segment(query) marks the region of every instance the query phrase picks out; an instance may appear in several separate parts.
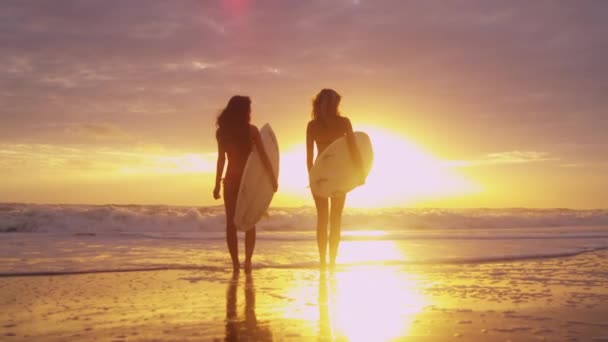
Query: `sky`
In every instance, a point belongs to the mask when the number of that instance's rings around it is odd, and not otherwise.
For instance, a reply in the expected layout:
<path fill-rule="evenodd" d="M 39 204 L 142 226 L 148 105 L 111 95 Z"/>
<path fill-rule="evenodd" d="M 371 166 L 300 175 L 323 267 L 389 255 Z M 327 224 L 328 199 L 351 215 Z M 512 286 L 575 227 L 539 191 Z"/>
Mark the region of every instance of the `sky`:
<path fill-rule="evenodd" d="M 313 205 L 307 187 L 304 151 L 305 128 L 310 116 L 312 97 L 326 86 L 342 94 L 341 113 L 350 118 L 355 129 L 369 132 L 377 156 L 367 184 L 352 193 L 352 206 L 517 207 L 608 208 L 608 28 L 608 2 L 601 0 L 571 1 L 462 1 L 342 0 L 278 1 L 229 0 L 219 1 L 56 1 L 2 1 L 0 7 L 0 202 L 215 205 L 212 194 L 217 148 L 214 136 L 216 116 L 233 94 L 249 95 L 253 102 L 252 122 L 259 126 L 270 122 L 281 145 L 280 187 L 273 204 L 279 206 Z"/>

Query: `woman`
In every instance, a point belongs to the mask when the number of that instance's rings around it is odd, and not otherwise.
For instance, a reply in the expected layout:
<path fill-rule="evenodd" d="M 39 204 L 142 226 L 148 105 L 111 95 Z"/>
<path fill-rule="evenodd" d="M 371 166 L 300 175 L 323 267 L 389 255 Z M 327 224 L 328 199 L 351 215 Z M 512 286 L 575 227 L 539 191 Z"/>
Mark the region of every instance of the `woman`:
<path fill-rule="evenodd" d="M 346 136 L 351 156 L 359 173 L 362 183 L 364 178 L 361 158 L 356 146 L 351 123 L 348 118 L 340 116 L 339 107 L 341 97 L 334 89 L 323 89 L 313 100 L 312 120 L 308 123 L 306 136 L 307 166 L 309 173 L 313 165 L 314 143 L 317 147 L 317 156 L 322 153 L 325 148 L 338 138 Z M 345 202 L 345 195 L 328 198 L 313 195 L 317 213 L 317 239 L 321 269 L 325 269 L 327 262 L 326 258 L 328 241 L 328 218 L 330 227 L 329 234 L 329 262 L 330 268 L 334 268 L 341 236 L 341 217 Z M 331 201 L 331 210 L 328 206 Z"/>
<path fill-rule="evenodd" d="M 235 213 L 237 199 L 241 178 L 245 164 L 252 148 L 257 147 L 264 165 L 272 182 L 275 193 L 278 187 L 276 178 L 265 150 L 257 127 L 250 124 L 251 102 L 250 98 L 245 96 L 233 96 L 229 101 L 226 107 L 217 118 L 216 127 L 217 125 L 216 137 L 218 144 L 218 155 L 215 185 L 213 195 L 215 199 L 220 199 L 220 182 L 224 170 L 224 166 L 227 156 L 228 164 L 224 180 L 224 202 L 226 214 L 226 240 L 232 261 L 233 271 L 238 273 L 240 266 L 238 252 L 237 230 L 233 220 Z M 251 270 L 251 261 L 255 245 L 256 232 L 255 227 L 245 233 L 245 270 L 248 274 Z"/>

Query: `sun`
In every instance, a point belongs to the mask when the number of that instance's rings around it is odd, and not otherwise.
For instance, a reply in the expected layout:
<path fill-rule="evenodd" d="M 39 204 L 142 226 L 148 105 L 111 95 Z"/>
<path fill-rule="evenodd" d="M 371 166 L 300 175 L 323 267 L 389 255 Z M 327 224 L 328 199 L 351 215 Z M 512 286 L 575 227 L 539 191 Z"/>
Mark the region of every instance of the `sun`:
<path fill-rule="evenodd" d="M 374 162 L 365 185 L 355 189 L 349 194 L 349 205 L 357 207 L 382 207 L 408 204 L 427 199 L 434 199 L 477 192 L 479 190 L 479 186 L 459 173 L 448 163 L 434 156 L 419 146 L 388 130 L 370 126 L 362 126 L 357 129 L 366 132 L 370 137 L 374 151 Z"/>
<path fill-rule="evenodd" d="M 476 183 L 457 172 L 451 164 L 436 157 L 419 146 L 398 134 L 387 129 L 373 126 L 356 126 L 354 130 L 366 132 L 371 140 L 374 153 L 373 165 L 365 184 L 351 191 L 348 196 L 348 203 L 349 207 L 368 208 L 378 208 L 405 205 L 431 199 L 438 199 L 451 196 L 468 194 L 477 192 L 481 189 Z M 303 145 L 297 145 L 283 153 L 281 161 L 280 190 L 291 198 L 297 197 L 310 198 L 310 191 L 307 187 L 308 177 L 305 166 L 305 149 Z"/>

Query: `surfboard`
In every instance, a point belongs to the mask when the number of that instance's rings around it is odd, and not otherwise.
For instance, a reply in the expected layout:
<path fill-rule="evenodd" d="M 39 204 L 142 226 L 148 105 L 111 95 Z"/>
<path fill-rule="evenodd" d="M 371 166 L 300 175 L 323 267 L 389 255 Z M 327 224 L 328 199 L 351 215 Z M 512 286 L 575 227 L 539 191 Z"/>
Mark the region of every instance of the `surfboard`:
<path fill-rule="evenodd" d="M 273 198 L 274 192 L 271 180 L 264 167 L 257 146 L 253 146 L 244 168 L 239 189 L 234 218 L 234 222 L 237 228 L 242 231 L 246 231 L 254 227 L 256 224 L 266 212 Z M 260 130 L 260 134 L 265 150 L 275 174 L 278 175 L 279 171 L 279 149 L 275 134 L 269 124 L 264 124 Z"/>
<path fill-rule="evenodd" d="M 361 184 L 361 182 L 358 178 L 356 169 L 348 148 L 346 137 L 341 137 L 332 143 L 317 157 L 309 175 L 309 182 L 312 193 L 317 196 L 324 197 L 328 197 L 344 195 Z M 354 135 L 356 144 L 360 152 L 364 170 L 365 178 L 369 174 L 373 161 L 373 151 L 370 138 L 365 132 L 355 132 Z"/>

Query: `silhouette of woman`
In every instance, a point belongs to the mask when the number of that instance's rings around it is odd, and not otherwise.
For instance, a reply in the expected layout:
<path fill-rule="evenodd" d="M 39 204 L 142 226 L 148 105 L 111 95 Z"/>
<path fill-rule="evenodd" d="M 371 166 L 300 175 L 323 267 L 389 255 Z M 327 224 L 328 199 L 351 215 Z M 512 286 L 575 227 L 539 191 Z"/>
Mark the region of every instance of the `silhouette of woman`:
<path fill-rule="evenodd" d="M 244 286 L 245 298 L 244 319 L 240 319 L 237 310 L 237 290 L 239 279 L 239 275 L 235 273 L 229 282 L 226 294 L 226 314 L 225 337 L 225 341 L 273 341 L 273 335 L 267 323 L 258 321 L 255 311 L 255 289 L 252 274 L 247 274 Z"/>
<path fill-rule="evenodd" d="M 234 222 L 236 204 L 242 173 L 251 150 L 255 146 L 258 150 L 265 168 L 271 178 L 275 192 L 278 186 L 276 178 L 265 150 L 257 127 L 250 124 L 251 116 L 251 101 L 249 97 L 237 95 L 232 97 L 217 119 L 216 126 L 217 126 L 216 137 L 218 144 L 218 154 L 215 184 L 213 195 L 215 199 L 220 199 L 220 184 L 227 156 L 228 164 L 224 180 L 224 202 L 226 214 L 226 240 L 229 252 L 232 260 L 233 272 L 238 272 L 240 268 L 238 253 L 237 231 Z M 245 270 L 248 274 L 251 270 L 251 261 L 255 245 L 256 235 L 255 226 L 245 233 Z"/>
<path fill-rule="evenodd" d="M 339 108 L 341 97 L 334 89 L 322 89 L 313 100 L 312 119 L 307 126 L 306 140 L 307 160 L 307 166 L 309 173 L 313 165 L 314 147 L 316 143 L 317 151 L 317 156 L 322 153 L 325 148 L 338 138 L 346 136 L 351 156 L 359 173 L 359 177 L 363 183 L 364 178 L 361 157 L 355 143 L 352 126 L 349 119 L 340 115 Z M 320 197 L 313 194 L 317 213 L 317 241 L 320 259 L 320 268 L 325 270 L 327 262 L 326 257 L 327 253 L 328 237 L 327 227 L 329 218 L 329 267 L 334 268 L 341 236 L 341 217 L 345 202 L 345 195 L 331 197 L 331 210 L 329 207 L 328 198 Z"/>

